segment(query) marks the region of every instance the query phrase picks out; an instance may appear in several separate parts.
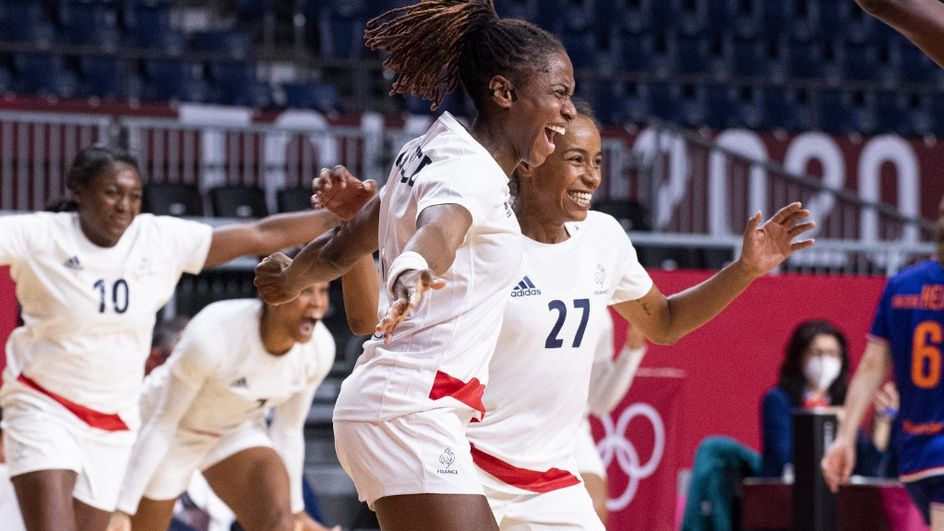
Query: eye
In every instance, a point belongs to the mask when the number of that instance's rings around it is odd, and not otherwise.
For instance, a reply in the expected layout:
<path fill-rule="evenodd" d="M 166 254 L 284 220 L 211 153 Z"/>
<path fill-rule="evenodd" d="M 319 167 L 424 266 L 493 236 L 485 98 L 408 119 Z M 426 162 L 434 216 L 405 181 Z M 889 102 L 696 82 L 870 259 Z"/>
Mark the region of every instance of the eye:
<path fill-rule="evenodd" d="M 134 192 L 130 194 L 130 198 L 133 202 L 137 202 L 142 200 L 142 193 L 140 192 Z"/>
<path fill-rule="evenodd" d="M 582 164 L 584 159 L 583 158 L 583 157 L 579 155 L 572 156 L 569 160 L 578 164 Z"/>

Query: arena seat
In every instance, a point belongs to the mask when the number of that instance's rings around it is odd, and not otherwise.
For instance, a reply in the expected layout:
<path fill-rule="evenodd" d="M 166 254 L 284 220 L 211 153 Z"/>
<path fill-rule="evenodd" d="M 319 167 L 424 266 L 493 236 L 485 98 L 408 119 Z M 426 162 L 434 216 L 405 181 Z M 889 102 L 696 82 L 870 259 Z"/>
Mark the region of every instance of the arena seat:
<path fill-rule="evenodd" d="M 337 87 L 328 83 L 295 82 L 293 83 L 283 83 L 282 88 L 285 98 L 285 106 L 290 108 L 305 109 L 313 109 L 322 112 L 332 112 L 340 109 L 340 99 Z"/>
<path fill-rule="evenodd" d="M 261 218 L 268 215 L 268 208 L 263 190 L 257 186 L 225 185 L 210 189 L 209 194 L 214 216 L 221 217 L 244 218 Z"/>
<path fill-rule="evenodd" d="M 80 94 L 89 97 L 93 96 L 105 99 L 123 99 L 128 97 L 132 91 L 132 85 L 140 84 L 140 81 L 136 75 L 128 71 L 125 61 L 115 56 L 84 56 L 79 59 L 79 70 L 81 74 L 80 89 Z"/>
<path fill-rule="evenodd" d="M 205 101 L 208 94 L 208 88 L 203 78 L 203 64 L 194 62 L 171 59 L 150 59 L 145 61 L 144 67 L 147 83 L 144 93 L 145 99 L 153 101 Z"/>
<path fill-rule="evenodd" d="M 54 53 L 36 52 L 16 53 L 13 58 L 15 74 L 14 88 L 16 92 L 31 95 L 72 96 L 77 92 L 77 76 L 66 68 L 63 56 Z"/>
<path fill-rule="evenodd" d="M 304 211 L 312 209 L 311 204 L 312 189 L 309 187 L 288 187 L 277 190 L 277 207 L 279 212 L 287 212 Z"/>
<path fill-rule="evenodd" d="M 143 188 L 142 211 L 160 215 L 185 216 L 199 217 L 203 215 L 203 198 L 196 186 L 180 183 L 146 183 Z"/>
<path fill-rule="evenodd" d="M 67 1 L 60 4 L 59 11 L 60 22 L 64 29 L 64 34 L 68 42 L 76 45 L 95 46 L 104 51 L 112 51 L 119 47 L 121 39 L 121 32 L 118 26 L 117 12 L 112 7 L 102 3 L 87 3 L 72 1 Z"/>
<path fill-rule="evenodd" d="M 251 39 L 248 33 L 233 31 L 201 31 L 193 34 L 191 38 L 191 42 L 193 49 L 197 51 L 215 53 L 224 55 L 233 59 L 245 59 L 251 55 Z"/>

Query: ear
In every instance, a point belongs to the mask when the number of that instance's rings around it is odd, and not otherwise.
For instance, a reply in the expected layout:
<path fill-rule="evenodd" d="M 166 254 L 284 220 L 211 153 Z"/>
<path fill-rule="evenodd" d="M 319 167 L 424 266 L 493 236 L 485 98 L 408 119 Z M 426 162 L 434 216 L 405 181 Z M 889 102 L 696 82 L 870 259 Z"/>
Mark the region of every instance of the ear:
<path fill-rule="evenodd" d="M 501 108 L 509 108 L 517 98 L 514 85 L 509 79 L 501 75 L 495 75 L 489 81 L 489 94 L 493 102 Z"/>
<path fill-rule="evenodd" d="M 518 176 L 529 179 L 533 177 L 533 173 L 534 169 L 527 162 L 521 161 L 515 170 L 515 172 Z"/>

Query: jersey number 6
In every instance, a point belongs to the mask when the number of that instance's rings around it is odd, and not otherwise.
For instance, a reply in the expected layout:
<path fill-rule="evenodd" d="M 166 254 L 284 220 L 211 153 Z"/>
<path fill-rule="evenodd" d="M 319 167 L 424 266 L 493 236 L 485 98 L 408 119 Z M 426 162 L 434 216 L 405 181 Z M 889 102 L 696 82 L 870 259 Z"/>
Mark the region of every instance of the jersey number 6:
<path fill-rule="evenodd" d="M 911 374 L 913 383 L 920 388 L 927 389 L 935 387 L 940 382 L 942 359 L 940 346 L 944 337 L 941 324 L 935 321 L 923 321 L 915 327 L 913 342 L 912 369 Z"/>

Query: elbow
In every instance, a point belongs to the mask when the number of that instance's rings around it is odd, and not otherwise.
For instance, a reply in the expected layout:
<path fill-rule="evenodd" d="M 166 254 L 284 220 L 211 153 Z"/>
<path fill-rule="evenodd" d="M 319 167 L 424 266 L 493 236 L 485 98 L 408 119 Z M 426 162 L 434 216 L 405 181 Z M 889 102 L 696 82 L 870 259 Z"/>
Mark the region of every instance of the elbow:
<path fill-rule="evenodd" d="M 361 318 L 348 316 L 347 320 L 349 327 L 353 334 L 363 336 L 373 334 L 375 331 L 377 323 L 375 319 L 371 318 Z"/>
<path fill-rule="evenodd" d="M 659 345 L 670 346 L 674 345 L 684 336 L 681 334 L 677 334 L 667 331 L 662 333 L 650 336 L 647 335 L 647 339 L 654 343 Z"/>

